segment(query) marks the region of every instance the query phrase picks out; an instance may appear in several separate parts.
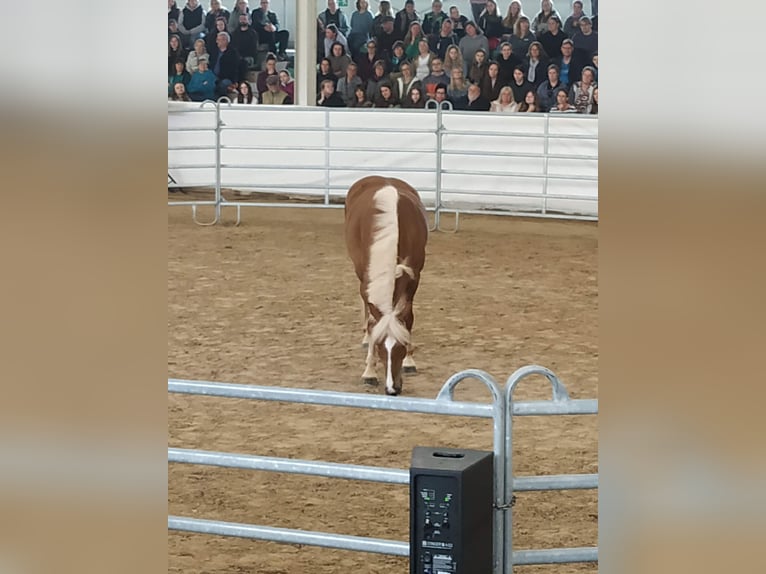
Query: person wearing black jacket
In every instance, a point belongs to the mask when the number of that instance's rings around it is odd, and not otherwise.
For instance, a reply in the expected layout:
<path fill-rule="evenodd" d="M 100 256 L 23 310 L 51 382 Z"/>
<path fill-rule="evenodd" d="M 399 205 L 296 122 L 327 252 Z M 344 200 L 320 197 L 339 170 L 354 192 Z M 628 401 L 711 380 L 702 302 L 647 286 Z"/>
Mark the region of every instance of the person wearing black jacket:
<path fill-rule="evenodd" d="M 513 53 L 512 45 L 508 42 L 502 42 L 499 47 L 498 56 L 496 61 L 499 67 L 499 73 L 501 82 L 505 85 L 509 84 L 512 80 L 513 76 L 513 70 L 518 66 L 523 64 L 523 60 Z"/>
<path fill-rule="evenodd" d="M 261 41 L 269 45 L 269 50 L 277 55 L 282 59 L 286 59 L 286 50 L 288 46 L 289 38 L 289 31 L 280 28 L 279 20 L 277 14 L 269 10 L 269 0 L 260 0 L 260 7 L 251 11 L 251 15 L 252 25 L 258 34 Z"/>
<path fill-rule="evenodd" d="M 226 95 L 229 86 L 233 84 L 238 84 L 241 79 L 241 72 L 240 57 L 236 49 L 230 46 L 230 35 L 226 32 L 218 32 L 216 39 L 217 51 L 211 56 L 211 68 L 217 78 L 216 95 L 219 96 Z"/>
<path fill-rule="evenodd" d="M 250 27 L 249 16 L 246 14 L 239 14 L 239 26 L 233 33 L 231 37 L 232 47 L 236 49 L 240 56 L 248 59 L 248 63 L 249 67 L 254 67 L 257 57 L 259 41 L 258 35 L 252 27 Z"/>
<path fill-rule="evenodd" d="M 581 52 L 574 50 L 574 46 L 571 39 L 565 39 L 561 45 L 562 57 L 552 60 L 559 68 L 559 73 L 561 82 L 570 86 L 581 79 L 583 67 L 588 63 L 583 57 Z"/>
<path fill-rule="evenodd" d="M 468 88 L 467 101 L 464 108 L 467 111 L 489 111 L 491 106 L 489 100 L 481 95 L 481 87 L 477 84 L 470 84 Z"/>
<path fill-rule="evenodd" d="M 346 107 L 345 103 L 339 94 L 335 90 L 334 83 L 330 79 L 326 80 L 323 80 L 320 87 L 319 97 L 317 101 L 317 106 L 326 107 Z"/>
<path fill-rule="evenodd" d="M 515 102 L 519 103 L 523 102 L 527 92 L 531 90 L 534 92 L 535 88 L 531 83 L 527 81 L 524 72 L 523 66 L 517 66 L 513 72 L 512 78 L 508 85 L 511 89 L 513 94 L 513 98 Z"/>
<path fill-rule="evenodd" d="M 210 9 L 207 13 L 205 19 L 205 27 L 208 35 L 216 33 L 216 19 L 220 17 L 225 19 L 226 24 L 230 17 L 230 12 L 222 6 L 220 0 L 211 0 L 209 5 Z"/>

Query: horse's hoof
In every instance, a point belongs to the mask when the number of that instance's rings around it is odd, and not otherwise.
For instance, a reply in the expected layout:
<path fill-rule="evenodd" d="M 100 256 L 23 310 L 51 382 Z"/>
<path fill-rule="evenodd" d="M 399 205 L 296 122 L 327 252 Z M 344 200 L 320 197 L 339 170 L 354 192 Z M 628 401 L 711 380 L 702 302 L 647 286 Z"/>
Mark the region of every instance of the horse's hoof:
<path fill-rule="evenodd" d="M 396 390 L 397 389 L 389 390 L 387 387 L 385 393 L 390 396 L 396 396 L 400 394 L 400 391 Z"/>
<path fill-rule="evenodd" d="M 416 374 L 418 369 L 414 366 L 404 366 L 403 369 L 403 373 L 408 374 Z"/>
<path fill-rule="evenodd" d="M 378 385 L 378 381 L 377 378 L 373 377 L 364 377 L 366 378 L 362 378 L 362 382 L 367 385 L 376 386 Z"/>

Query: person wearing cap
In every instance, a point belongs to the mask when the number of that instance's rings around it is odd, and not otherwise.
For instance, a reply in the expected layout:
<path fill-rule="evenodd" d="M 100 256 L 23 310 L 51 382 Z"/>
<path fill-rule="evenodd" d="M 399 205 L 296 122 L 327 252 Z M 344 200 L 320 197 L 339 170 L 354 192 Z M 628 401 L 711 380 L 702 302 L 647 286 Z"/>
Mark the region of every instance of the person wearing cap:
<path fill-rule="evenodd" d="M 406 0 L 403 9 L 396 13 L 394 24 L 394 32 L 396 39 L 403 40 L 409 29 L 411 23 L 415 21 L 419 22 L 420 18 L 415 9 L 414 0 Z"/>
<path fill-rule="evenodd" d="M 441 0 L 432 0 L 431 11 L 427 12 L 424 17 L 422 26 L 424 34 L 433 36 L 439 34 L 442 30 L 443 22 L 448 21 L 449 17 L 446 12 L 443 11 L 443 6 Z"/>
<path fill-rule="evenodd" d="M 567 86 L 560 81 L 559 70 L 557 64 L 550 64 L 547 71 L 548 79 L 539 85 L 537 89 L 537 93 L 540 104 L 541 110 L 545 111 L 549 110 L 556 105 L 556 93 L 560 90 L 567 91 Z"/>
<path fill-rule="evenodd" d="M 459 46 L 463 59 L 467 66 L 473 62 L 475 53 L 482 48 L 487 55 L 489 52 L 489 44 L 487 38 L 473 21 L 468 21 L 465 26 L 466 35 L 459 41 Z"/>
<path fill-rule="evenodd" d="M 561 49 L 563 55 L 559 58 L 554 58 L 552 62 L 558 65 L 560 72 L 560 80 L 565 84 L 569 86 L 581 79 L 581 74 L 583 69 L 586 65 L 587 61 L 580 53 L 575 50 L 571 39 L 565 39 L 562 44 Z"/>
<path fill-rule="evenodd" d="M 216 76 L 209 68 L 209 58 L 208 54 L 203 54 L 197 60 L 198 70 L 192 74 L 187 90 L 192 101 L 215 100 Z"/>
<path fill-rule="evenodd" d="M 554 5 L 553 0 L 541 0 L 541 7 L 540 12 L 536 15 L 531 24 L 531 29 L 532 31 L 538 39 L 544 33 L 549 30 L 547 24 L 550 17 L 555 16 L 559 18 L 559 23 L 561 23 L 561 18 Z"/>
<path fill-rule="evenodd" d="M 552 59 L 559 58 L 562 56 L 561 47 L 564 39 L 569 38 L 561 28 L 561 20 L 557 15 L 553 15 L 547 20 L 548 31 L 542 34 L 538 38 L 548 56 Z"/>
<path fill-rule="evenodd" d="M 269 76 L 266 80 L 266 92 L 259 94 L 259 103 L 266 105 L 281 105 L 292 104 L 288 94 L 282 90 L 281 90 L 278 76 Z"/>
<path fill-rule="evenodd" d="M 581 18 L 585 15 L 583 11 L 583 4 L 582 0 L 574 0 L 572 7 L 572 13 L 565 21 L 563 27 L 564 31 L 570 38 L 579 28 Z"/>
<path fill-rule="evenodd" d="M 583 16 L 580 21 L 579 30 L 571 37 L 574 44 L 575 51 L 581 53 L 589 62 L 593 57 L 598 51 L 598 33 L 593 30 L 592 22 L 591 18 L 587 16 Z"/>

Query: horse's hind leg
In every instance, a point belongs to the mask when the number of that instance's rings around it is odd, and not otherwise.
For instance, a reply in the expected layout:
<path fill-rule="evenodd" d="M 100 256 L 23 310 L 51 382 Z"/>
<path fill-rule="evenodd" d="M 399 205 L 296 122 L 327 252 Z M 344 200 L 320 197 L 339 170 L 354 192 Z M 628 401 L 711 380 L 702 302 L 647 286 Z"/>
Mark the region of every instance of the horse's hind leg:
<path fill-rule="evenodd" d="M 375 360 L 374 345 L 368 345 L 365 371 L 362 376 L 362 382 L 371 385 L 377 385 L 378 381 L 375 369 Z"/>
<path fill-rule="evenodd" d="M 417 373 L 417 370 L 415 362 L 413 358 L 413 346 L 410 342 L 407 345 L 407 353 L 403 361 L 402 365 L 404 373 L 409 374 L 413 374 Z"/>

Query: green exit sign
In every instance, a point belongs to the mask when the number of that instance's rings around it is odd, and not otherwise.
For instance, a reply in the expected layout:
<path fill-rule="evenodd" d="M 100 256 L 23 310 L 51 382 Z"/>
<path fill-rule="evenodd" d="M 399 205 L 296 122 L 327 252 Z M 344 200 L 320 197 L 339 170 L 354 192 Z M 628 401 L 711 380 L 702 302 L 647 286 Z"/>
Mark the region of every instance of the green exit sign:
<path fill-rule="evenodd" d="M 337 0 L 337 5 L 340 7 L 347 7 L 348 5 L 348 0 Z"/>

